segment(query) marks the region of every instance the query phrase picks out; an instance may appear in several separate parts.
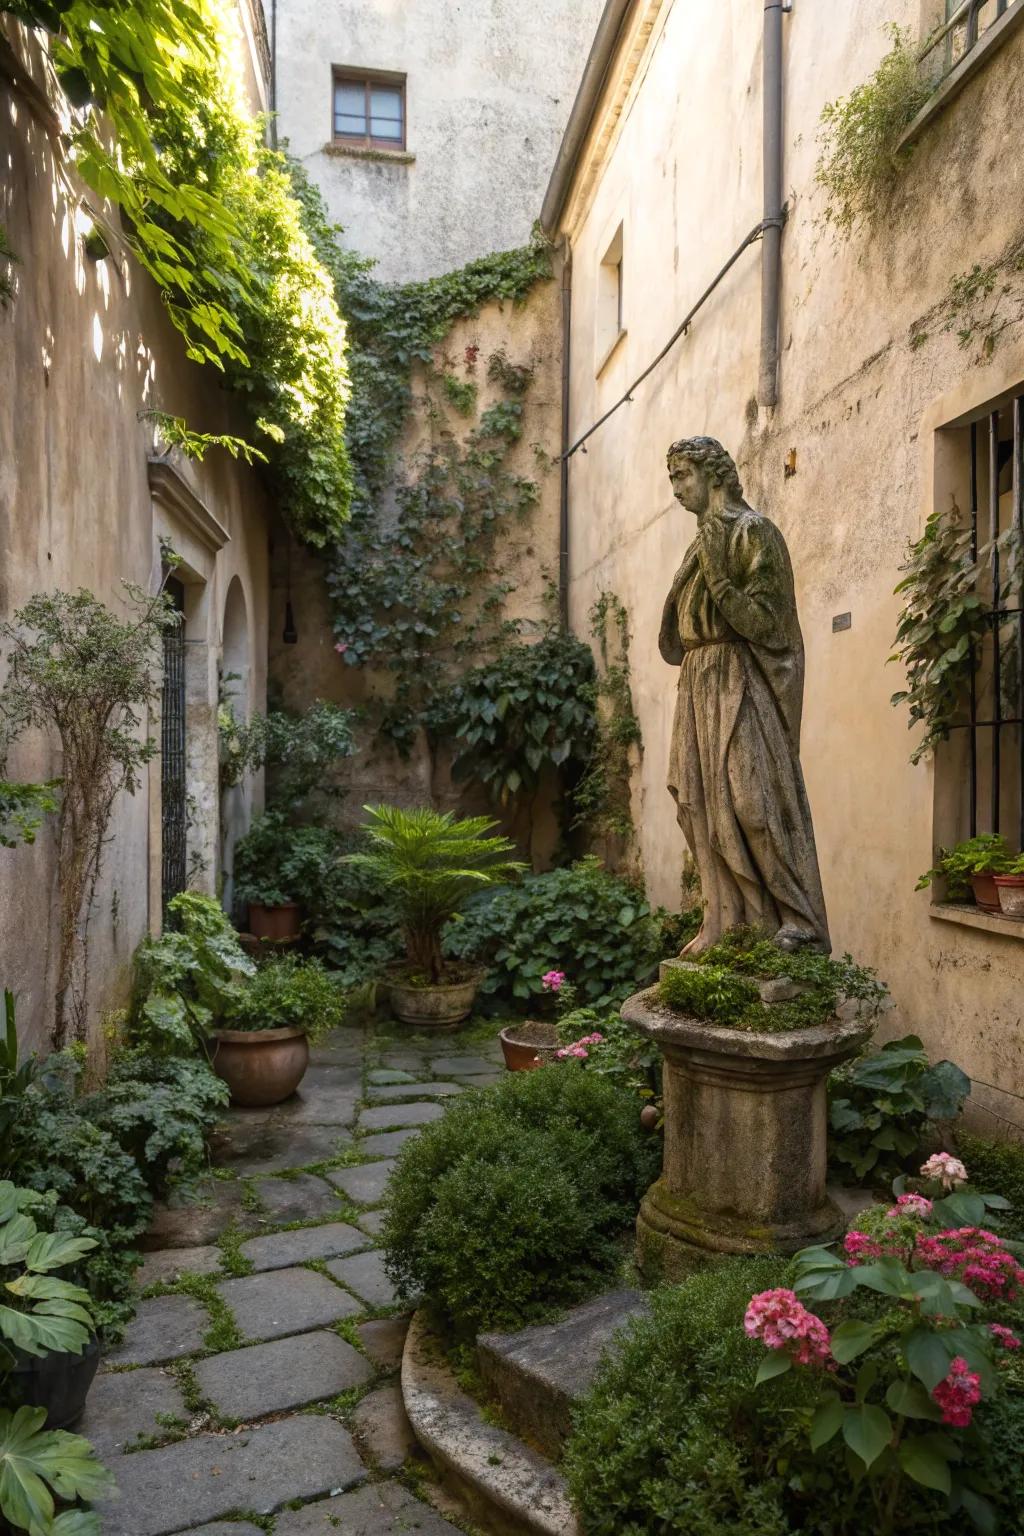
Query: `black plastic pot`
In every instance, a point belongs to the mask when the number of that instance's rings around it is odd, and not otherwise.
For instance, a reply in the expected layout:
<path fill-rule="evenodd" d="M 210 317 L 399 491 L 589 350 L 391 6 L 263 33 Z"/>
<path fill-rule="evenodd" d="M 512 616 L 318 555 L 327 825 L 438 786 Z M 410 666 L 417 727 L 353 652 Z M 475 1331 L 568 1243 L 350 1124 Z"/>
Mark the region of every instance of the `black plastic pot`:
<path fill-rule="evenodd" d="M 8 1384 L 19 1405 L 44 1407 L 47 1413 L 46 1428 L 51 1429 L 70 1429 L 83 1415 L 87 1396 L 98 1367 L 100 1353 L 98 1340 L 93 1337 L 80 1355 L 62 1352 L 33 1357 L 20 1352 L 8 1379 Z"/>

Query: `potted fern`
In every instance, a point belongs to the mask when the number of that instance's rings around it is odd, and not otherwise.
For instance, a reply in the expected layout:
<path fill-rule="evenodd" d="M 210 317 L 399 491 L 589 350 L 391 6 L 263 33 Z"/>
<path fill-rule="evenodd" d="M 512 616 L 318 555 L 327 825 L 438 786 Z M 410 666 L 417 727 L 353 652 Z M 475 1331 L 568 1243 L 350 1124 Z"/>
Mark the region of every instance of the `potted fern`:
<path fill-rule="evenodd" d="M 496 823 L 485 817 L 457 819 L 450 813 L 382 806 L 366 807 L 369 850 L 347 856 L 346 863 L 363 870 L 397 908 L 407 959 L 385 976 L 392 1010 L 402 1022 L 440 1029 L 453 1027 L 470 1014 L 484 971 L 444 958 L 441 937 L 446 923 L 460 912 L 473 892 L 514 878 L 526 867 L 510 857 L 515 847 L 505 836 L 491 836 Z"/>

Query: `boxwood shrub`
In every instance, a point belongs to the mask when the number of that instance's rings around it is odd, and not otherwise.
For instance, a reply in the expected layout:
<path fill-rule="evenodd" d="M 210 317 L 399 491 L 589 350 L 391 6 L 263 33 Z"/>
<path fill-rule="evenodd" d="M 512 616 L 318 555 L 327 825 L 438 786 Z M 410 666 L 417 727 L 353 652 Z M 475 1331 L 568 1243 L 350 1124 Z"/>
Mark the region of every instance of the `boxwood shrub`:
<path fill-rule="evenodd" d="M 636 1097 L 610 1080 L 568 1063 L 508 1076 L 498 1085 L 454 1101 L 443 1116 L 403 1149 L 389 1186 L 389 1206 L 382 1237 L 387 1269 L 403 1298 L 422 1295 L 460 1335 L 483 1328 L 522 1325 L 608 1281 L 625 1254 L 621 1238 L 632 1228 L 641 1195 L 656 1175 L 661 1141 L 640 1131 Z"/>

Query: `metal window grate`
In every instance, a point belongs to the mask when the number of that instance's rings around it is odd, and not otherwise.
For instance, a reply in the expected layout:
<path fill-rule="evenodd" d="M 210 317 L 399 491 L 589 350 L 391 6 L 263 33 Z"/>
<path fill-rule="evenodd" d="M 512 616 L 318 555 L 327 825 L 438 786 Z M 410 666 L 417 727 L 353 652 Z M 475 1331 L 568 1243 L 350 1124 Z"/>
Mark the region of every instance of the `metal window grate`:
<path fill-rule="evenodd" d="M 1017 848 L 1024 848 L 1024 606 L 1022 602 L 1021 564 L 1024 551 L 1024 395 L 1019 395 L 1006 408 L 993 410 L 970 426 L 970 509 L 973 558 L 977 559 L 979 549 L 987 548 L 987 569 L 983 575 L 983 593 L 989 605 L 985 618 L 991 630 L 973 660 L 966 720 L 953 727 L 967 732 L 968 821 L 970 837 L 982 830 L 1017 837 Z"/>
<path fill-rule="evenodd" d="M 186 778 L 186 704 L 184 588 L 180 582 L 170 578 L 166 586 L 181 617 L 178 625 L 164 635 L 161 737 L 161 783 L 162 805 L 161 840 L 162 866 L 162 902 L 165 919 L 169 901 L 186 888 L 187 851 Z"/>
<path fill-rule="evenodd" d="M 947 74 L 970 53 L 988 28 L 996 22 L 1012 7 L 1020 6 L 1023 0 L 946 0 L 946 22 L 929 37 L 918 56 L 920 62 L 930 59 L 931 55 L 941 48 L 943 57 L 942 74 Z"/>

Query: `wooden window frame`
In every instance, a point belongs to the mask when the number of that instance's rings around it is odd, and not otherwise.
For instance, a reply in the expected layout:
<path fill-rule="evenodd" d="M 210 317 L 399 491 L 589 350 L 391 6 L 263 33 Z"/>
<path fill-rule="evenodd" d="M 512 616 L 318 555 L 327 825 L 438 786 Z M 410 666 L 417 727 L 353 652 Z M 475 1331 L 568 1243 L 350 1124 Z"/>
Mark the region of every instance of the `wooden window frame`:
<path fill-rule="evenodd" d="M 332 70 L 331 93 L 331 143 L 359 148 L 404 152 L 407 147 L 407 105 L 406 74 L 333 65 Z M 401 139 L 375 137 L 370 133 L 371 117 L 370 92 L 376 85 L 399 89 L 401 104 Z M 339 133 L 336 128 L 336 89 L 339 84 L 360 85 L 364 88 L 365 116 L 367 132 L 361 135 Z"/>

